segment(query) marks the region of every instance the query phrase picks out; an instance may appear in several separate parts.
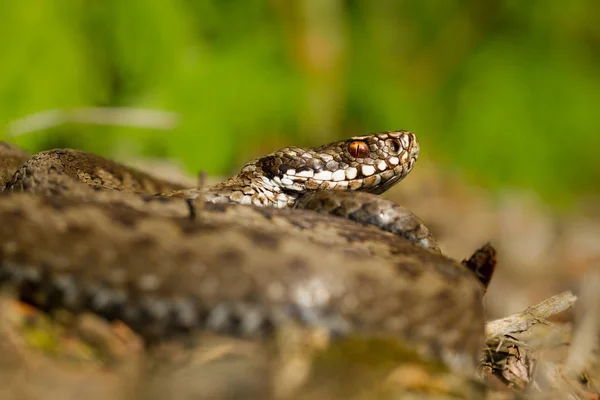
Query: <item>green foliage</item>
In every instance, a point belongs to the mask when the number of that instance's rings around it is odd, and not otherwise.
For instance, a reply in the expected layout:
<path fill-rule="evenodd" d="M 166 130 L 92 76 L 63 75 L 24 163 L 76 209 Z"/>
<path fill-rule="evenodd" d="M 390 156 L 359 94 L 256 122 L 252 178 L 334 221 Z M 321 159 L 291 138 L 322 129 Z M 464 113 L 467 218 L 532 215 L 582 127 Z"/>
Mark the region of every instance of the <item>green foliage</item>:
<path fill-rule="evenodd" d="M 376 2 L 357 0 L 344 3 L 315 0 L 269 1 L 104 0 L 100 2 L 75 0 L 0 2 L 0 124 L 7 129 L 0 136 L 32 150 L 61 146 L 77 147 L 109 155 L 142 154 L 181 159 L 192 172 L 203 168 L 210 173 L 227 173 L 245 160 L 286 144 L 315 144 L 355 134 L 401 128 L 413 130 L 422 141 L 423 156 L 441 160 L 464 169 L 488 184 L 530 187 L 557 203 L 585 193 L 598 193 L 600 134 L 598 48 L 600 41 L 600 3 L 593 0 L 558 1 L 464 0 L 449 2 L 413 0 Z M 125 127 L 110 123 L 104 126 L 69 123 L 8 139 L 12 121 L 44 110 L 112 106 L 159 109 L 178 113 L 180 122 L 173 130 Z"/>

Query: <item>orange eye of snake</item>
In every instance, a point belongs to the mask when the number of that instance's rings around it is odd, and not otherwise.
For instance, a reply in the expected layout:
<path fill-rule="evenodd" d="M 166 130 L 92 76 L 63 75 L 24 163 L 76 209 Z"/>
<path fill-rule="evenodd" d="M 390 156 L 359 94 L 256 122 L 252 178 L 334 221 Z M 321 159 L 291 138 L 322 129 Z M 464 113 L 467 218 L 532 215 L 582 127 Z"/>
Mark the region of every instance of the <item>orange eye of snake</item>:
<path fill-rule="evenodd" d="M 370 149 L 369 151 L 369 147 L 365 142 L 361 141 L 352 141 L 348 146 L 348 150 L 351 156 L 357 158 L 363 158 L 369 155 Z"/>

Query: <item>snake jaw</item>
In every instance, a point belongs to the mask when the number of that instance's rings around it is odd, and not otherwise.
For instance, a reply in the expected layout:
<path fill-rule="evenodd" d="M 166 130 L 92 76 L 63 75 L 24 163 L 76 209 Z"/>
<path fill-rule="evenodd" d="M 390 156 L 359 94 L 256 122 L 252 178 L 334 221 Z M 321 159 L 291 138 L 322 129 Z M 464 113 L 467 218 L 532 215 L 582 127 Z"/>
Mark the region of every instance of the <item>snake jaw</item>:
<path fill-rule="evenodd" d="M 265 177 L 271 184 L 289 192 L 301 193 L 316 190 L 356 190 L 374 193 L 382 193 L 398 182 L 410 172 L 419 154 L 419 145 L 415 135 L 407 131 L 389 131 L 351 138 L 347 140 L 329 144 L 316 148 L 287 147 L 246 165 L 243 171 L 252 171 Z"/>

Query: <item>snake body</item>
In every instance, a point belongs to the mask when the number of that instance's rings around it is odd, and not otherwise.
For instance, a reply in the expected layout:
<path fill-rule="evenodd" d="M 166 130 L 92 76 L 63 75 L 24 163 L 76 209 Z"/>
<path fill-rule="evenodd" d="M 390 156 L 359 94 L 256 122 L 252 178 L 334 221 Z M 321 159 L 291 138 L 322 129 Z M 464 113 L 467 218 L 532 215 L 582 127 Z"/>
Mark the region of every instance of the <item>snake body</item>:
<path fill-rule="evenodd" d="M 483 339 L 482 285 L 466 267 L 442 255 L 424 225 L 408 211 L 377 196 L 409 173 L 419 153 L 418 142 L 412 133 L 401 131 L 361 136 L 313 149 L 286 148 L 246 164 L 238 175 L 208 188 L 186 189 L 93 155 L 72 150 L 55 150 L 35 155 L 17 169 L 0 200 L 0 282 L 16 288 L 20 298 L 46 310 L 65 308 L 75 312 L 91 311 L 110 320 L 121 319 L 150 341 L 199 328 L 249 337 L 264 337 L 282 324 L 295 322 L 324 329 L 334 335 L 362 334 L 403 338 L 425 356 L 440 358 L 456 370 L 473 371 Z"/>

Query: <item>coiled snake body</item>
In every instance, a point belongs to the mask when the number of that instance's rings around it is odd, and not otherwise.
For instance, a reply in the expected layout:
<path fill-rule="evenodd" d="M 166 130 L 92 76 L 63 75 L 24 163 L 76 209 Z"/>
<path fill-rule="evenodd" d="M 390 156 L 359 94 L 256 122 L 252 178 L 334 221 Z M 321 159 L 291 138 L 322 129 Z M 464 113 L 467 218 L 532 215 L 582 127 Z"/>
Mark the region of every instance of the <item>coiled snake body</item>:
<path fill-rule="evenodd" d="M 238 175 L 208 188 L 186 189 L 91 154 L 72 150 L 53 150 L 35 155 L 22 164 L 12 176 L 0 198 L 0 283 L 16 288 L 20 298 L 48 311 L 63 307 L 75 312 L 91 311 L 110 320 L 121 319 L 150 341 L 199 328 L 249 337 L 263 337 L 287 321 L 322 328 L 335 335 L 360 334 L 401 338 L 424 355 L 440 358 L 456 370 L 473 371 L 483 340 L 482 286 L 473 273 L 460 264 L 442 255 L 425 226 L 407 210 L 377 196 L 410 173 L 420 150 L 414 134 L 402 131 L 361 136 L 313 149 L 288 147 L 246 164 Z"/>

